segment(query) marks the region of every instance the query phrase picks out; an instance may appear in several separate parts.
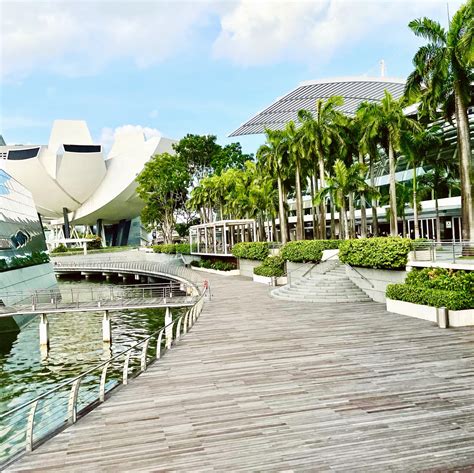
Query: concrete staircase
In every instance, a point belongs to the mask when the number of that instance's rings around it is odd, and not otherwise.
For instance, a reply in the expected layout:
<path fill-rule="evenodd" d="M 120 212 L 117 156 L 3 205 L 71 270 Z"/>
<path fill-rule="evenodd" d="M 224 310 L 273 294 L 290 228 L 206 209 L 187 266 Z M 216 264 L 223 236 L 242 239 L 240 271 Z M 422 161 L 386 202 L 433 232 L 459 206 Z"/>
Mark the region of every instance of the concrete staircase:
<path fill-rule="evenodd" d="M 272 297 L 284 300 L 325 303 L 369 302 L 373 300 L 353 283 L 347 275 L 344 265 L 339 262 L 323 274 L 317 274 L 297 280 L 290 285 L 286 285 L 275 289 L 271 292 Z"/>

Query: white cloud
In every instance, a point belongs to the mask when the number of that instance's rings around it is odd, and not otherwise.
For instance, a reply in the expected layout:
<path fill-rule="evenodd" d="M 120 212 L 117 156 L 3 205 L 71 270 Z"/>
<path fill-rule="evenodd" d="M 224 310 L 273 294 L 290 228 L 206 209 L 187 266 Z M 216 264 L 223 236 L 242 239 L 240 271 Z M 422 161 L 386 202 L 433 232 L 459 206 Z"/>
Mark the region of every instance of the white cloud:
<path fill-rule="evenodd" d="M 162 133 L 156 128 L 144 127 L 139 125 L 135 125 L 127 124 L 115 128 L 107 127 L 102 128 L 98 142 L 98 143 L 102 145 L 105 151 L 108 152 L 111 148 L 113 144 L 117 137 L 138 131 L 143 133 L 147 140 L 154 137 L 161 137 Z"/>
<path fill-rule="evenodd" d="M 429 16 L 434 13 L 446 12 L 446 3 L 439 0 L 421 0 L 416 1 L 398 0 L 375 0 L 369 1 L 347 0 L 241 0 L 233 9 L 224 13 L 221 18 L 221 30 L 213 46 L 214 56 L 227 59 L 237 64 L 246 66 L 268 64 L 284 60 L 303 60 L 308 63 L 319 62 L 347 49 L 363 38 L 369 38 L 373 41 L 382 40 L 389 35 L 401 33 L 407 37 L 411 35 L 407 27 L 408 21 L 418 16 Z M 459 5 L 459 1 L 451 1 L 453 13 Z"/>
<path fill-rule="evenodd" d="M 288 59 L 313 64 L 342 52 L 350 45 L 364 38 L 369 44 L 392 34 L 412 35 L 406 27 L 408 21 L 416 16 L 437 14 L 446 19 L 446 0 L 201 0 L 59 0 L 53 1 L 41 0 L 7 1 L 0 0 L 1 75 L 12 81 L 41 70 L 72 76 L 95 74 L 112 62 L 125 58 L 134 62 L 137 67 L 144 68 L 196 47 L 199 52 L 206 48 L 216 57 L 244 66 L 270 64 Z M 451 15 L 460 6 L 460 0 L 449 0 Z M 221 27 L 216 29 L 216 18 Z"/>
<path fill-rule="evenodd" d="M 0 26 L 1 42 L 1 72 L 3 77 L 10 78 L 28 74 L 35 69 L 42 68 L 69 75 L 81 75 L 95 73 L 112 61 L 121 58 L 131 58 L 138 67 L 146 67 L 161 61 L 191 44 L 202 23 L 204 12 L 208 11 L 208 4 L 199 2 L 147 1 L 114 2 L 102 0 L 90 1 L 30 1 L 2 2 Z"/>

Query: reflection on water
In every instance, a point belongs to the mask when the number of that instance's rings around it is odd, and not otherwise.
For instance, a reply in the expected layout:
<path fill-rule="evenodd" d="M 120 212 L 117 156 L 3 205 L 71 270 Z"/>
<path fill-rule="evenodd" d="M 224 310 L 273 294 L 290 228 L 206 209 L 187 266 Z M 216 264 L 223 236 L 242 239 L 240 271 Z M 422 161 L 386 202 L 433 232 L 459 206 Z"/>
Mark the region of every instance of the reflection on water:
<path fill-rule="evenodd" d="M 0 414 L 29 401 L 119 353 L 164 326 L 164 309 L 142 309 L 136 310 L 111 312 L 113 345 L 102 343 L 102 322 L 103 312 L 95 312 L 52 314 L 48 315 L 50 333 L 50 349 L 48 353 L 41 352 L 39 342 L 39 317 L 35 319 L 18 333 L 0 335 Z M 68 386 L 41 401 L 36 411 L 34 433 L 36 441 L 59 427 L 67 417 L 67 403 L 70 387 Z M 15 414 L 0 421 L 0 469 L 3 462 L 24 449 L 26 423 L 29 409 L 22 409 Z M 97 399 L 100 376 L 100 370 L 89 375 L 82 380 L 78 398 L 78 410 Z M 112 362 L 107 373 L 107 386 L 112 387 L 121 382 L 123 358 Z M 61 280 L 60 285 L 62 289 L 101 283 L 68 281 Z M 156 355 L 156 340 L 152 338 L 148 352 L 149 359 Z M 141 363 L 134 352 L 130 364 L 131 370 Z M 175 310 L 173 315 L 180 315 L 181 311 Z"/>
<path fill-rule="evenodd" d="M 0 351 L 0 413 L 32 399 L 55 386 L 85 371 L 114 354 L 118 353 L 163 326 L 165 312 L 161 309 L 143 309 L 141 310 L 111 312 L 113 341 L 111 346 L 102 342 L 102 312 L 69 313 L 48 315 L 50 334 L 50 349 L 46 359 L 42 359 L 39 342 L 38 317 L 16 334 L 1 334 Z M 61 287 L 68 286 L 74 287 L 80 284 L 81 288 L 87 285 L 98 283 L 88 282 L 70 282 L 60 281 Z"/>

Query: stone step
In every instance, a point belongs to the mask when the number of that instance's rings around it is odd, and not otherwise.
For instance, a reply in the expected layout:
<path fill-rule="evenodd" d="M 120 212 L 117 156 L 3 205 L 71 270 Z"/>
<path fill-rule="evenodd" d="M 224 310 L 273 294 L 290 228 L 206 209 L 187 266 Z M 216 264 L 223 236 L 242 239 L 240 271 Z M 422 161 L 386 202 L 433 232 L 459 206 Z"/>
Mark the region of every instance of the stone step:
<path fill-rule="evenodd" d="M 336 297 L 312 298 L 304 298 L 292 295 L 285 295 L 274 293 L 272 293 L 272 296 L 278 299 L 296 301 L 300 302 L 319 303 L 326 303 L 330 304 L 337 303 L 342 303 L 365 302 L 373 302 L 368 296 L 363 297 L 363 296 L 352 297 L 348 298 Z"/>
<path fill-rule="evenodd" d="M 359 294 L 363 291 L 356 287 L 348 288 L 344 288 L 343 290 L 335 288 L 334 289 L 320 288 L 295 288 L 293 287 L 289 288 L 285 287 L 280 289 L 281 291 L 289 293 L 310 294 Z"/>

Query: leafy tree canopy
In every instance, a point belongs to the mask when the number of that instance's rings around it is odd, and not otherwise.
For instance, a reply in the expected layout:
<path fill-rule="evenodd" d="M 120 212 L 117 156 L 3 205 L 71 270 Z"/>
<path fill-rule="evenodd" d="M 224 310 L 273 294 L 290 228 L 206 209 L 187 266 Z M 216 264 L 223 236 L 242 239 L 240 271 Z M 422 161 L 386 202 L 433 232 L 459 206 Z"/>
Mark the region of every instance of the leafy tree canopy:
<path fill-rule="evenodd" d="M 186 164 L 192 176 L 199 179 L 206 175 L 215 174 L 220 174 L 227 169 L 234 168 L 243 169 L 245 161 L 253 158 L 253 156 L 243 153 L 240 143 L 232 143 L 223 147 L 216 143 L 216 135 L 200 135 L 188 134 L 172 147 L 176 153 Z"/>

